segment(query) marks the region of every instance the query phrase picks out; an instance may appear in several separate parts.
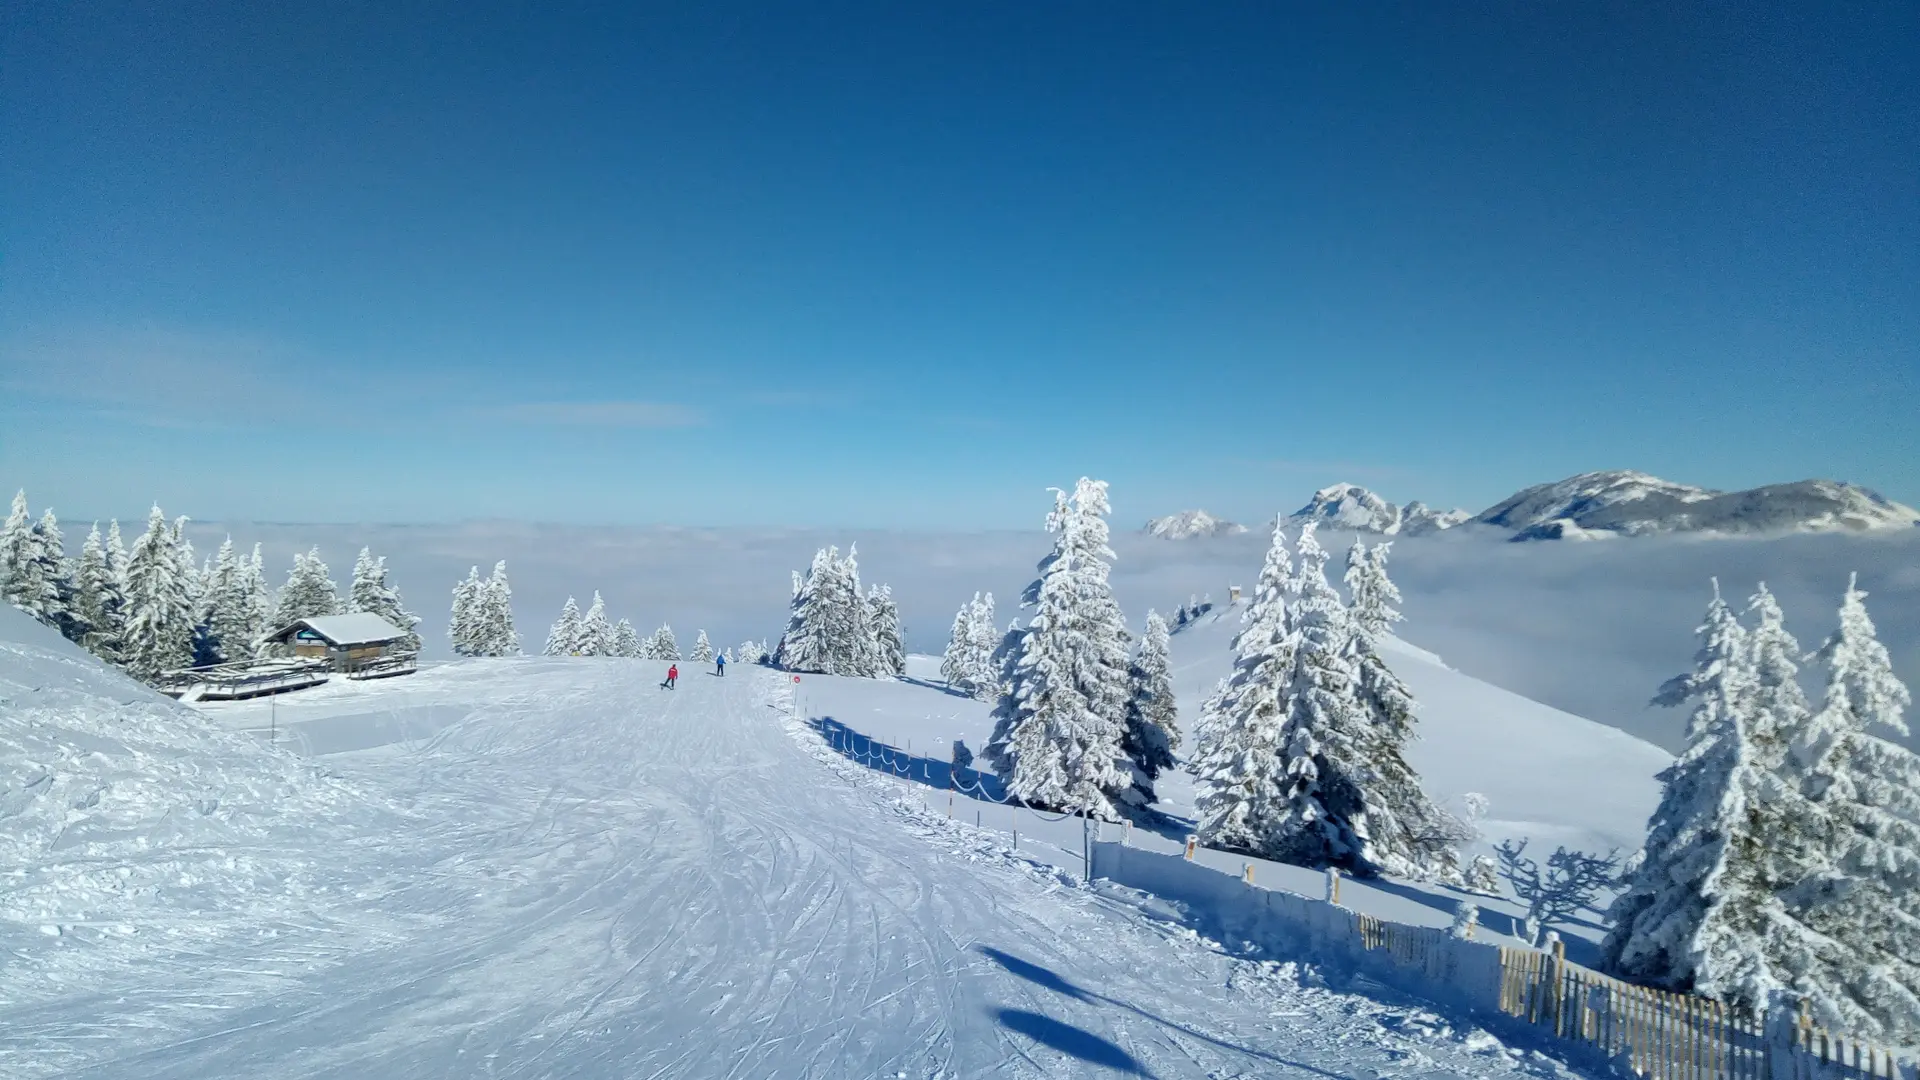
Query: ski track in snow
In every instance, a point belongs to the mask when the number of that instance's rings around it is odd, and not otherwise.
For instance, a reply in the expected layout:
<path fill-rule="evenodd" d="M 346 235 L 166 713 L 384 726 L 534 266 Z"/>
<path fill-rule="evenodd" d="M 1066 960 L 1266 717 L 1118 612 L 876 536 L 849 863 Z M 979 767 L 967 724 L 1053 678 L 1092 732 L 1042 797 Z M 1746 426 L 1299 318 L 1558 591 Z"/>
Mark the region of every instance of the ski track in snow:
<path fill-rule="evenodd" d="M 640 661 L 478 661 L 391 685 L 417 698 L 422 683 L 473 678 L 510 688 L 424 741 L 328 759 L 348 783 L 388 794 L 395 806 L 365 816 L 387 834 L 300 853 L 331 893 L 287 898 L 269 935 L 249 923 L 172 948 L 145 935 L 62 945 L 91 953 L 73 976 L 0 1004 L 0 1075 L 27 1077 L 476 1077 L 711 1078 L 968 1077 L 1468 1077 L 1569 1074 L 1563 1066 L 1388 994 L 1378 1000 L 1328 989 L 1310 968 L 1237 957 L 1165 917 L 1165 906 L 1118 888 L 1083 886 L 1057 869 L 1011 854 L 997 835 L 943 819 L 889 781 L 841 762 L 788 714 L 787 687 L 762 670 L 716 679 L 691 666 L 675 692 L 658 689 L 659 665 Z M 387 708 L 370 685 L 367 715 Z"/>

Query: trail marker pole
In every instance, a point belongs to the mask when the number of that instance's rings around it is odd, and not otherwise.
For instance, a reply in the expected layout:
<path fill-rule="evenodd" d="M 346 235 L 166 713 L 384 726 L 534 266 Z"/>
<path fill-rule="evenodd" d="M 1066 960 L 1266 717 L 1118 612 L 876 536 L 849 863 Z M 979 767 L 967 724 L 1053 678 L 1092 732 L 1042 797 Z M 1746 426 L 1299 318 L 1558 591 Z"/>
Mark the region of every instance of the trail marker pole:
<path fill-rule="evenodd" d="M 1081 814 L 1083 825 L 1083 878 L 1085 882 L 1091 883 L 1091 819 L 1086 809 L 1082 807 Z"/>
<path fill-rule="evenodd" d="M 277 742 L 277 695 L 271 695 L 270 700 L 270 746 Z"/>

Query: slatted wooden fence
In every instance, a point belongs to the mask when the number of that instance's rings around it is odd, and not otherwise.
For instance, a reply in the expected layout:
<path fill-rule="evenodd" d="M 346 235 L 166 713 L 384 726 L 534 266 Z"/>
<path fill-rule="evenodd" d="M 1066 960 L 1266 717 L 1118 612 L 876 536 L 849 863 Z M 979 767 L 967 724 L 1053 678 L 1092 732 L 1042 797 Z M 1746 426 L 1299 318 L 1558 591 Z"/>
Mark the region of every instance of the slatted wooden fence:
<path fill-rule="evenodd" d="M 1240 880 L 1179 855 L 1149 852 L 1120 843 L 1095 842 L 1090 848 L 1090 874 L 1182 902 L 1226 931 L 1285 950 L 1330 954 L 1413 992 L 1496 1016 L 1506 1025 L 1523 1025 L 1580 1053 L 1613 1061 L 1650 1080 L 1920 1080 L 1920 1064 L 1866 1043 L 1822 1031 L 1805 1019 L 1773 1030 L 1712 1000 L 1627 983 L 1566 961 L 1562 947 L 1549 952 L 1453 938 L 1445 929 L 1402 924 L 1348 909 L 1334 902 L 1261 886 L 1244 874 Z"/>

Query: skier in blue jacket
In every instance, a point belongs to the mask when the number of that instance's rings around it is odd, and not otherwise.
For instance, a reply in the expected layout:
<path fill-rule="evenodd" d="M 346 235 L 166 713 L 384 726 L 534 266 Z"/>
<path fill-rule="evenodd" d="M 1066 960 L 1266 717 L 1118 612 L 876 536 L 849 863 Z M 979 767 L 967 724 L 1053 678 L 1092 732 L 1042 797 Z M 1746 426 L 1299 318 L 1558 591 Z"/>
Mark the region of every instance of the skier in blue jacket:
<path fill-rule="evenodd" d="M 725 672 L 726 658 L 724 652 L 715 654 L 716 672 L 717 676 L 724 677 Z"/>

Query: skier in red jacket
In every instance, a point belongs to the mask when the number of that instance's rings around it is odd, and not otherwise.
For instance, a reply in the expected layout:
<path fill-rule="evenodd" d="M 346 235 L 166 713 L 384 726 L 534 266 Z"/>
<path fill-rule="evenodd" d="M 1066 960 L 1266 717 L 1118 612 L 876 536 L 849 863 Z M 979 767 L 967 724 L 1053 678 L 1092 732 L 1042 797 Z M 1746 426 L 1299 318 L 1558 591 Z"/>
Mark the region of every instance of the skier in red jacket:
<path fill-rule="evenodd" d="M 676 683 L 678 674 L 677 664 L 673 664 L 668 670 L 665 683 L 666 688 L 673 689 Z"/>

